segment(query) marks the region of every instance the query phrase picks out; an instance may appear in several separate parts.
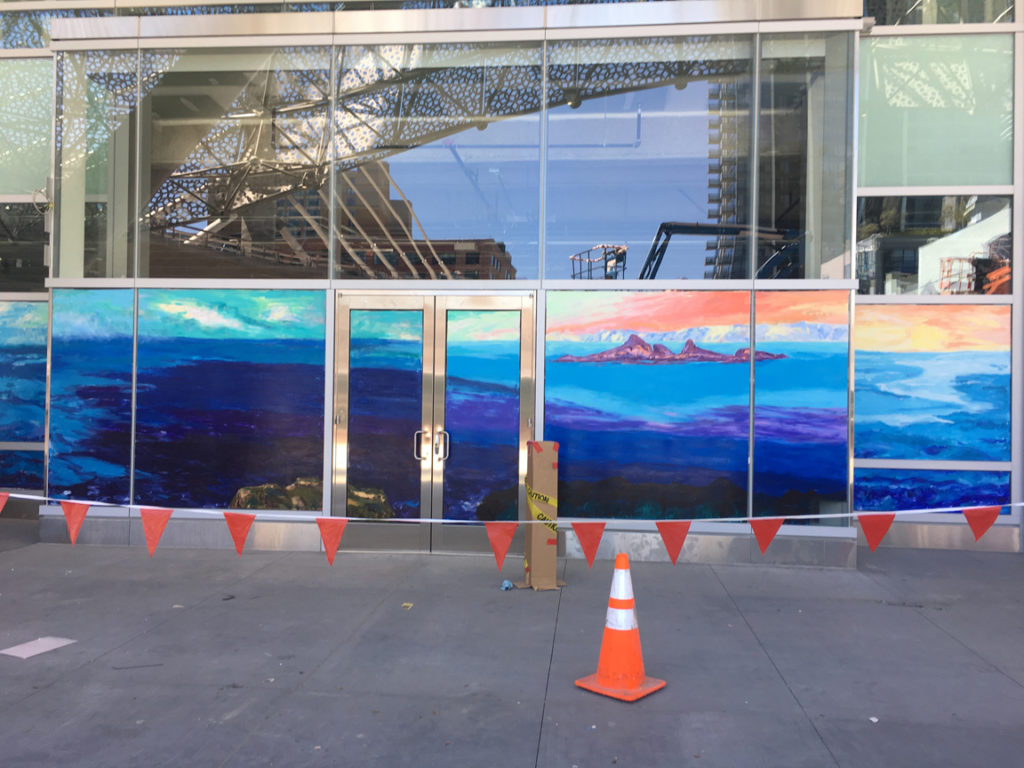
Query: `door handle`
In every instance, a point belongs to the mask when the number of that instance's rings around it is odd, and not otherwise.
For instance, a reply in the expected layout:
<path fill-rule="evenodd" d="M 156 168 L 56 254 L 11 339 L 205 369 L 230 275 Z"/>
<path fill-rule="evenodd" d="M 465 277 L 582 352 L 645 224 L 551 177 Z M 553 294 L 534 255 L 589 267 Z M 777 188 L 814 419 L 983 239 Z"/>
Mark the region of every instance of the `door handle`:
<path fill-rule="evenodd" d="M 450 448 L 450 435 L 446 429 L 440 429 L 435 436 L 435 456 L 438 456 L 441 461 L 445 461 L 449 458 Z M 443 449 L 443 455 L 439 455 L 439 447 Z"/>
<path fill-rule="evenodd" d="M 424 434 L 424 430 L 417 430 L 414 434 L 414 438 L 413 455 L 415 460 L 422 462 L 423 458 L 421 451 L 422 443 L 422 435 Z"/>

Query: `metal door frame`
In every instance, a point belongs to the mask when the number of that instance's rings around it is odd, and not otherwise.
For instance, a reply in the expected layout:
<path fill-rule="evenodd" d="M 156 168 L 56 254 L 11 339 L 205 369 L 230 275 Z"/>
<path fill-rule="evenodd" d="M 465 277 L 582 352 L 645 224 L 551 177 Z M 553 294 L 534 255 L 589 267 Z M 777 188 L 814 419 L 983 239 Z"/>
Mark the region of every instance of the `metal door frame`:
<path fill-rule="evenodd" d="M 429 451 L 430 461 L 420 461 L 420 518 L 405 523 L 352 520 L 345 533 L 345 548 L 385 551 L 447 551 L 488 552 L 487 538 L 478 525 L 425 523 L 420 520 L 442 520 L 443 514 L 444 445 L 439 439 L 435 449 L 435 439 L 444 427 L 448 310 L 511 310 L 520 312 L 520 343 L 518 489 L 519 520 L 524 517 L 527 441 L 533 439 L 536 374 L 535 344 L 536 300 L 533 291 L 481 295 L 477 294 L 362 292 L 354 293 L 337 291 L 335 295 L 334 394 L 331 515 L 347 517 L 348 409 L 350 338 L 350 312 L 355 309 L 423 311 L 422 400 L 420 429 L 409 450 L 425 458 Z M 516 536 L 510 552 L 522 552 L 522 532 Z"/>

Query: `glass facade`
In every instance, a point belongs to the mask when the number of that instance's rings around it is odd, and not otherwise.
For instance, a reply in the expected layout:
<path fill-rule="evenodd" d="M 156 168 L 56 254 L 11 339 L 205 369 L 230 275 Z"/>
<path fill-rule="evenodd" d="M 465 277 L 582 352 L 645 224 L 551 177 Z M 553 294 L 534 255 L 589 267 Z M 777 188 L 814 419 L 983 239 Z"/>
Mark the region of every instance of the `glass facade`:
<path fill-rule="evenodd" d="M 990 23 L 1007 23 L 1015 21 L 1014 8 L 1014 0 L 864 0 L 864 16 L 875 18 L 878 25 Z"/>
<path fill-rule="evenodd" d="M 988 185 L 1013 183 L 1013 36 L 986 33 L 980 35 L 890 36 L 862 39 L 860 55 L 860 102 L 858 184 L 863 187 L 881 186 Z"/>

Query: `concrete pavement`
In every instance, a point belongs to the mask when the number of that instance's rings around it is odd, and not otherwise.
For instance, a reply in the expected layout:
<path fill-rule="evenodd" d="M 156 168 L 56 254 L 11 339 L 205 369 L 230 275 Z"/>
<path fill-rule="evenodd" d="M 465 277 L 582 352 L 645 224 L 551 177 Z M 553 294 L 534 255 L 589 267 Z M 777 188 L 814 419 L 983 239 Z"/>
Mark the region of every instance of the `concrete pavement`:
<path fill-rule="evenodd" d="M 321 554 L 159 548 L 151 560 L 144 549 L 35 544 L 24 521 L 0 521 L 0 650 L 50 635 L 76 642 L 24 660 L 0 654 L 0 765 L 5 766 L 534 766 L 730 766 L 822 767 L 1024 765 L 1024 559 L 1019 555 L 893 549 L 858 553 L 859 570 L 634 563 L 632 573 L 647 672 L 668 681 L 667 688 L 631 705 L 578 690 L 572 682 L 596 669 L 613 562 L 566 561 L 560 566 L 568 586 L 554 592 L 499 591 L 501 579 L 521 576 L 521 562 L 510 557 L 500 575 L 491 556 L 390 555 L 340 552 L 332 568 Z"/>

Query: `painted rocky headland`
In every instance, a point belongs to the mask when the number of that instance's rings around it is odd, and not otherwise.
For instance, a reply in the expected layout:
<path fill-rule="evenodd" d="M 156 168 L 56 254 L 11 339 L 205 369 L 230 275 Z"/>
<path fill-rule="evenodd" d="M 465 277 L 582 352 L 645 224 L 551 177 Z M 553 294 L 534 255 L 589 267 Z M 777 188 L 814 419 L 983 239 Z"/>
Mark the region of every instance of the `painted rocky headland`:
<path fill-rule="evenodd" d="M 683 349 L 678 353 L 674 353 L 663 344 L 650 344 L 636 334 L 632 334 L 626 342 L 615 348 L 583 356 L 565 355 L 557 358 L 556 362 L 566 362 L 599 363 L 606 362 L 652 364 L 701 362 L 736 363 L 750 362 L 751 352 L 749 347 L 744 347 L 731 354 L 717 352 L 699 347 L 690 338 L 686 341 Z M 787 355 L 755 351 L 754 356 L 755 361 L 782 359 Z"/>

